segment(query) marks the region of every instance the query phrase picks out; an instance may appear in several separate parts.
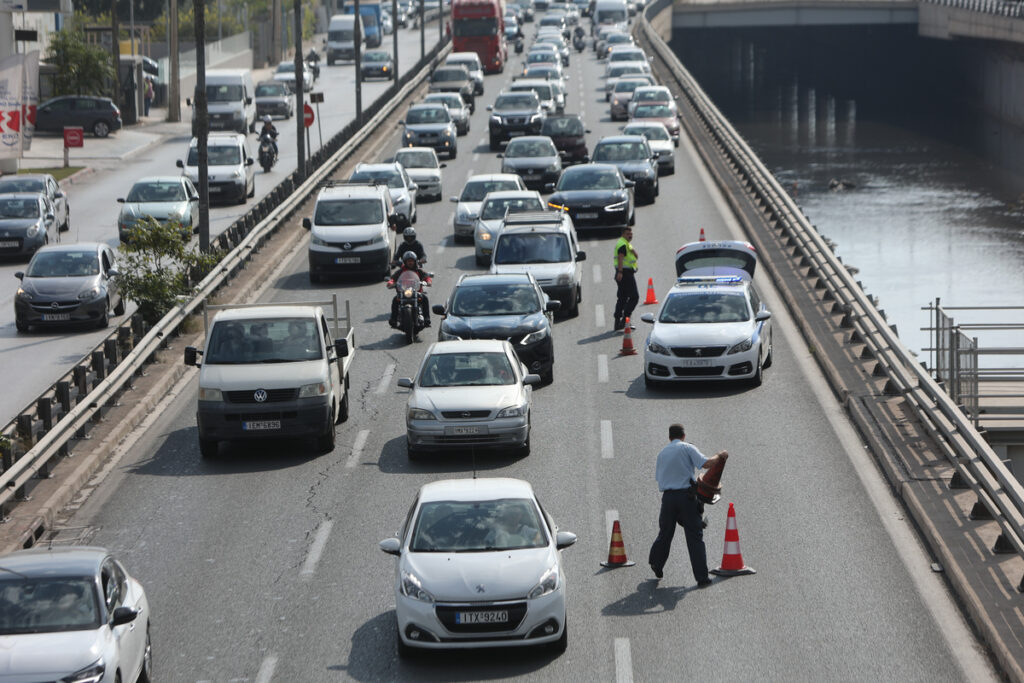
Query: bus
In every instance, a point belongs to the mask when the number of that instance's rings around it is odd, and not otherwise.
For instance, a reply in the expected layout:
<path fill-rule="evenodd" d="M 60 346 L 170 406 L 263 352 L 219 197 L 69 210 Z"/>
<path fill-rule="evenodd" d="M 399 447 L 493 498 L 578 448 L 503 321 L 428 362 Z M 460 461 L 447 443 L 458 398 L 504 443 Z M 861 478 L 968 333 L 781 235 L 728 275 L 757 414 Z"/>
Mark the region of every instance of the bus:
<path fill-rule="evenodd" d="M 480 57 L 485 73 L 498 73 L 503 71 L 507 58 L 507 47 L 504 28 L 504 0 L 453 0 L 451 7 L 451 17 L 453 52 L 474 52 Z"/>

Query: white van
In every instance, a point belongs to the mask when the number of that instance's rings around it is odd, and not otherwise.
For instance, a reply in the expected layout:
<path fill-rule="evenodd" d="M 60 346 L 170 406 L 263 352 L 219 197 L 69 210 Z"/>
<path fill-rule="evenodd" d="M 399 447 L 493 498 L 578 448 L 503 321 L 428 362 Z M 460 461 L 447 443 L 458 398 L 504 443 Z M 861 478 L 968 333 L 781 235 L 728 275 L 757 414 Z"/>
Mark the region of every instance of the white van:
<path fill-rule="evenodd" d="M 354 332 L 346 301 L 345 330 L 340 327 L 337 295 L 329 301 L 266 304 L 206 306 L 204 313 L 207 334 L 205 348 L 187 347 L 184 351 L 184 364 L 200 367 L 197 418 L 200 451 L 203 458 L 216 457 L 221 441 L 260 440 L 268 438 L 314 438 L 319 451 L 331 452 L 335 445 L 335 425 L 346 420 L 349 414 L 348 377 L 354 350 Z M 212 323 L 208 319 L 209 311 L 217 311 Z M 324 307 L 329 307 L 332 317 L 325 315 Z"/>
<path fill-rule="evenodd" d="M 232 131 L 244 134 L 255 130 L 256 110 L 254 97 L 255 89 L 251 71 L 242 69 L 208 69 L 206 73 L 206 93 L 209 127 L 210 131 Z M 196 115 L 193 101 L 187 100 L 187 104 L 193 107 L 192 122 L 194 127 Z"/>
<path fill-rule="evenodd" d="M 355 56 L 355 39 L 357 22 L 360 36 L 364 35 L 360 17 L 352 14 L 338 14 L 332 16 L 329 23 L 327 36 L 325 40 L 326 56 L 328 66 L 334 65 L 335 61 L 346 60 L 353 60 Z"/>
<path fill-rule="evenodd" d="M 208 155 L 208 176 L 209 194 L 211 201 L 235 201 L 240 204 L 245 204 L 247 197 L 255 196 L 255 175 L 254 160 L 249 150 L 246 136 L 238 133 L 210 133 L 208 137 L 207 149 Z M 197 188 L 199 184 L 198 173 L 198 140 L 194 137 L 190 143 L 187 158 L 183 161 L 178 159 L 177 165 Z"/>
<path fill-rule="evenodd" d="M 592 18 L 594 25 L 624 23 L 629 21 L 630 14 L 626 0 L 596 0 Z"/>

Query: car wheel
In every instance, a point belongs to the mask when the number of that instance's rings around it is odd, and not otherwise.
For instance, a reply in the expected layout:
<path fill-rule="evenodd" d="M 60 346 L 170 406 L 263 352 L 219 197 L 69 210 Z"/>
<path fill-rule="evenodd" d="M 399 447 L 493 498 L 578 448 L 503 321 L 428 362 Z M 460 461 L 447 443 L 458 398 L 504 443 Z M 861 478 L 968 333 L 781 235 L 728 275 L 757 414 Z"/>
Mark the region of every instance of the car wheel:
<path fill-rule="evenodd" d="M 568 640 L 568 635 L 567 620 L 563 624 L 563 633 L 560 638 L 549 645 L 550 650 L 554 653 L 558 654 L 562 654 L 567 650 Z"/>
<path fill-rule="evenodd" d="M 763 381 L 763 365 L 762 361 L 759 356 L 756 361 L 756 368 L 755 373 L 751 379 L 750 382 L 753 387 L 758 387 L 762 385 Z"/>
<path fill-rule="evenodd" d="M 499 151 L 501 148 L 501 140 L 492 136 L 489 141 L 489 147 L 490 151 Z"/>
<path fill-rule="evenodd" d="M 477 255 L 475 259 L 478 266 L 483 267 L 487 267 L 490 265 L 489 260 L 484 257 Z"/>
<path fill-rule="evenodd" d="M 28 332 L 30 325 L 22 319 L 16 317 L 15 321 L 16 331 L 20 333 Z"/>
<path fill-rule="evenodd" d="M 566 309 L 568 318 L 576 318 L 579 314 L 579 304 L 581 300 L 581 294 L 578 288 L 575 296 L 574 296 L 571 304 Z"/>
<path fill-rule="evenodd" d="M 310 270 L 309 275 L 309 280 L 311 284 L 317 284 L 322 281 L 322 277 Z"/>
<path fill-rule="evenodd" d="M 407 441 L 407 457 L 409 461 L 419 461 L 422 457 L 422 451 L 414 447 Z M 399 639 L 399 643 L 401 643 L 401 639 Z"/>
<path fill-rule="evenodd" d="M 115 315 L 119 316 L 124 314 L 126 309 L 126 305 L 123 297 L 119 299 L 118 304 L 114 307 L 113 311 Z"/>
<path fill-rule="evenodd" d="M 109 326 L 109 299 L 105 301 L 105 306 L 98 321 L 97 327 L 101 329 L 105 328 Z"/>
<path fill-rule="evenodd" d="M 765 369 L 771 367 L 773 362 L 773 342 L 772 337 L 773 336 L 769 335 L 769 339 L 768 350 L 767 354 L 762 366 Z"/>
<path fill-rule="evenodd" d="M 328 425 L 326 433 L 317 439 L 317 449 L 323 453 L 329 453 L 334 450 L 336 443 L 336 432 L 334 419 L 328 420 Z"/>
<path fill-rule="evenodd" d="M 636 217 L 635 216 L 635 211 L 630 214 L 628 222 L 629 227 L 630 226 L 634 226 L 635 224 Z"/>
<path fill-rule="evenodd" d="M 345 422 L 349 416 L 349 393 L 346 386 L 345 394 L 340 405 L 336 422 L 338 424 Z"/>
<path fill-rule="evenodd" d="M 540 373 L 541 380 L 543 384 L 547 385 L 553 383 L 553 362 L 551 366 L 546 372 Z"/>
<path fill-rule="evenodd" d="M 219 444 L 216 440 L 199 437 L 199 449 L 202 458 L 207 460 L 215 458 L 218 454 L 219 450 Z"/>
<path fill-rule="evenodd" d="M 104 138 L 108 136 L 110 132 L 110 125 L 105 121 L 100 120 L 95 122 L 92 127 L 93 134 L 98 138 Z"/>
<path fill-rule="evenodd" d="M 457 156 L 457 146 L 453 146 L 450 151 L 449 155 L 449 159 L 451 160 L 456 158 Z"/>
<path fill-rule="evenodd" d="M 255 195 L 255 179 L 253 179 L 252 185 L 247 196 L 252 199 Z"/>
<path fill-rule="evenodd" d="M 396 627 L 396 632 L 395 636 L 396 638 L 397 654 L 400 659 L 412 659 L 420 656 L 421 652 L 419 649 L 405 644 L 398 632 Z"/>
<path fill-rule="evenodd" d="M 153 679 L 153 673 L 152 650 L 150 630 L 147 626 L 146 641 L 143 656 L 142 669 L 139 674 L 138 683 L 152 683 Z"/>

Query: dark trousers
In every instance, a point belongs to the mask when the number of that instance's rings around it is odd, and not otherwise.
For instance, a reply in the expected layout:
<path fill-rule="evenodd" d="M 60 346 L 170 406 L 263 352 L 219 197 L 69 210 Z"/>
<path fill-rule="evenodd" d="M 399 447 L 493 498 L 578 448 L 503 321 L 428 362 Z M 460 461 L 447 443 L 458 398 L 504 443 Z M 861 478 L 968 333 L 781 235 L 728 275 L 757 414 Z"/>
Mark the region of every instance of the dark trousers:
<path fill-rule="evenodd" d="M 623 322 L 626 317 L 631 317 L 634 309 L 638 303 L 639 299 L 639 295 L 635 277 L 635 271 L 628 268 L 622 268 L 622 279 L 617 281 L 617 294 L 616 305 L 614 311 L 614 318 L 616 322 Z"/>
<path fill-rule="evenodd" d="M 424 324 L 429 324 L 430 320 L 430 313 L 429 300 L 426 294 L 421 294 L 421 313 L 424 320 Z M 397 296 L 392 299 L 392 305 L 391 314 L 389 322 L 392 326 L 396 325 L 398 321 L 399 300 Z"/>
<path fill-rule="evenodd" d="M 684 529 L 689 557 L 695 579 L 699 582 L 709 580 L 705 545 L 703 539 L 703 504 L 698 501 L 689 488 L 684 490 L 668 490 L 663 492 L 659 521 L 659 534 L 652 546 L 649 555 L 649 563 L 656 570 L 662 571 L 667 561 L 677 524 Z"/>

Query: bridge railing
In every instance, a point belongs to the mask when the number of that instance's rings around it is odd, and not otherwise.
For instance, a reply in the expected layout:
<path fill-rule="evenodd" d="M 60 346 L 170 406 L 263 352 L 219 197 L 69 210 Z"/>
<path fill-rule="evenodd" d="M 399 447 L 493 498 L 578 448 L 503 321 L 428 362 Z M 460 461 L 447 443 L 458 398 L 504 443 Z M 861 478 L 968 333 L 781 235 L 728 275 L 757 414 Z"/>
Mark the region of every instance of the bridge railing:
<path fill-rule="evenodd" d="M 921 0 L 925 3 L 1007 17 L 1012 18 L 1024 18 L 1024 3 L 1018 1 L 996 0 Z"/>
<path fill-rule="evenodd" d="M 832 313 L 843 316 L 840 325 L 851 330 L 850 339 L 864 345 L 862 357 L 876 359 L 875 373 L 887 377 L 884 392 L 903 397 L 942 451 L 954 471 L 950 487 L 971 488 L 978 498 L 972 516 L 991 517 L 1001 529 L 992 551 L 1001 553 L 1012 552 L 1024 557 L 1024 488 L 976 429 L 973 422 L 904 345 L 875 304 L 792 199 L 651 26 L 650 20 L 671 5 L 671 0 L 657 0 L 646 8 L 639 29 L 673 77 L 673 87 L 681 93 L 680 108 L 689 107 L 699 128 L 711 138 L 732 174 L 739 180 L 768 223 L 780 231 L 781 238 L 815 282 L 815 290 L 823 290 L 823 301 L 832 301 Z M 1018 589 L 1024 591 L 1024 579 Z"/>

